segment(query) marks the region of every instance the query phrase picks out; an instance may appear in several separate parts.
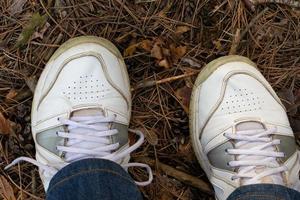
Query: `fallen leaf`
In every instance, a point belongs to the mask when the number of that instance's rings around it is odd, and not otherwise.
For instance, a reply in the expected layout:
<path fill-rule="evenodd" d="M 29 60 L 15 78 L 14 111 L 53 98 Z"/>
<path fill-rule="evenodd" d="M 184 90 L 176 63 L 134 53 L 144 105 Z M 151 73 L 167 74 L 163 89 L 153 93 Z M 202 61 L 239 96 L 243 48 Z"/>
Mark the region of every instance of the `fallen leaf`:
<path fill-rule="evenodd" d="M 175 96 L 178 98 L 179 102 L 183 108 L 186 113 L 189 113 L 189 107 L 190 99 L 192 91 L 192 88 L 185 86 L 181 88 L 180 88 L 175 91 Z"/>
<path fill-rule="evenodd" d="M 4 200 L 16 200 L 16 198 L 14 194 L 12 186 L 10 184 L 7 180 L 2 174 L 0 177 L 0 195 L 3 199 Z"/>
<path fill-rule="evenodd" d="M 185 46 L 180 46 L 175 49 L 175 53 L 178 58 L 182 58 L 186 53 L 187 51 L 187 47 Z"/>
<path fill-rule="evenodd" d="M 138 44 L 133 44 L 126 48 L 124 52 L 124 56 L 126 57 L 127 56 L 131 56 L 136 52 L 137 46 L 140 44 L 136 43 Z"/>
<path fill-rule="evenodd" d="M 10 121 L 5 118 L 1 112 L 0 113 L 0 134 L 5 135 L 10 134 L 11 132 L 11 128 Z"/>
<path fill-rule="evenodd" d="M 11 16 L 16 14 L 22 12 L 24 6 L 27 0 L 13 0 L 11 5 L 8 10 Z"/>
<path fill-rule="evenodd" d="M 16 97 L 18 93 L 17 92 L 15 89 L 11 89 L 6 96 L 5 99 L 6 102 L 10 102 L 12 100 Z"/>
<path fill-rule="evenodd" d="M 117 43 L 121 43 L 125 42 L 132 33 L 132 31 L 128 32 L 121 32 L 124 33 L 115 39 L 115 40 Z"/>
<path fill-rule="evenodd" d="M 171 45 L 170 48 L 172 53 L 172 57 L 173 63 L 177 63 L 178 61 L 179 60 L 185 55 L 187 51 L 187 47 L 186 46 L 182 46 L 174 47 L 174 45 Z"/>
<path fill-rule="evenodd" d="M 171 66 L 168 60 L 166 59 L 162 59 L 164 60 L 159 61 L 159 64 L 158 62 L 159 66 L 163 67 L 167 69 L 169 69 Z"/>
<path fill-rule="evenodd" d="M 149 40 L 143 40 L 140 44 L 140 48 L 141 48 L 148 52 L 152 52 L 151 51 L 153 47 L 153 43 Z"/>
<path fill-rule="evenodd" d="M 160 44 L 156 42 L 153 47 L 151 51 L 151 56 L 159 60 L 162 60 L 163 58 L 162 48 L 161 48 Z"/>
<path fill-rule="evenodd" d="M 42 16 L 38 13 L 34 13 L 31 18 L 29 22 L 23 29 L 21 33 L 18 38 L 16 45 L 17 47 L 21 47 L 25 45 L 29 40 L 32 36 L 36 30 L 36 28 L 44 26 L 44 23 L 45 25 L 47 19 L 47 15 L 42 15 Z"/>
<path fill-rule="evenodd" d="M 170 50 L 166 48 L 162 48 L 163 56 L 166 57 L 170 57 L 171 55 L 171 51 Z"/>
<path fill-rule="evenodd" d="M 186 26 L 177 26 L 175 32 L 176 35 L 180 35 L 184 33 L 189 31 L 190 29 L 190 27 Z"/>

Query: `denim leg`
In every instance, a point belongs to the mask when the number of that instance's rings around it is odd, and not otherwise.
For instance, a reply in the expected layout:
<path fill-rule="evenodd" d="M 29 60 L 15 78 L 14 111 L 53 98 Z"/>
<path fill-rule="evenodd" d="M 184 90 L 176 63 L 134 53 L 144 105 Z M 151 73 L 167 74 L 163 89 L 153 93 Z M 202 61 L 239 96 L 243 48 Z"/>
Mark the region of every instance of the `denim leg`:
<path fill-rule="evenodd" d="M 253 185 L 249 185 L 240 187 L 235 190 L 227 199 L 228 200 L 300 200 L 300 193 L 297 191 L 280 185 L 270 184 L 255 184 Z"/>
<path fill-rule="evenodd" d="M 138 200 L 142 199 L 141 194 L 136 185 L 130 176 L 122 167 L 115 163 L 108 160 L 98 159 L 84 159 L 68 165 L 62 169 L 52 178 L 46 196 L 46 200 L 121 200 Z"/>

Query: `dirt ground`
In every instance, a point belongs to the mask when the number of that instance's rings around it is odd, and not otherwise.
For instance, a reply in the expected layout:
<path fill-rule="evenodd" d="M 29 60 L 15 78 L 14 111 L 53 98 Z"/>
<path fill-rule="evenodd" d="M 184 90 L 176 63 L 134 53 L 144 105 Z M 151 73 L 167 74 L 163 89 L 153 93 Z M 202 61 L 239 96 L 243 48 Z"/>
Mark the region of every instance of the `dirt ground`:
<path fill-rule="evenodd" d="M 300 9 L 288 5 L 269 3 L 256 4 L 254 11 L 244 5 L 247 1 L 235 0 L 159 0 L 148 2 L 129 0 L 0 0 L 0 168 L 0 194 L 4 200 L 6 195 L 16 199 L 43 199 L 45 196 L 37 168 L 26 162 L 4 172 L 4 167 L 14 159 L 20 156 L 34 157 L 35 151 L 30 128 L 30 109 L 35 85 L 39 76 L 50 57 L 60 44 L 71 38 L 82 35 L 92 35 L 106 38 L 113 42 L 124 56 L 130 76 L 133 100 L 131 128 L 136 128 L 145 132 L 146 140 L 143 146 L 131 156 L 133 161 L 142 161 L 151 165 L 155 176 L 152 185 L 140 188 L 145 199 L 165 200 L 178 199 L 184 200 L 193 199 L 213 199 L 213 193 L 206 177 L 195 158 L 190 142 L 188 125 L 189 99 L 194 80 L 205 64 L 221 56 L 232 54 L 247 56 L 257 63 L 259 69 L 279 94 L 287 108 L 288 114 L 298 142 L 300 131 Z M 130 172 L 135 179 L 142 180 L 147 178 L 147 174 L 141 170 L 131 168 Z M 133 135 L 129 140 L 134 141 Z"/>

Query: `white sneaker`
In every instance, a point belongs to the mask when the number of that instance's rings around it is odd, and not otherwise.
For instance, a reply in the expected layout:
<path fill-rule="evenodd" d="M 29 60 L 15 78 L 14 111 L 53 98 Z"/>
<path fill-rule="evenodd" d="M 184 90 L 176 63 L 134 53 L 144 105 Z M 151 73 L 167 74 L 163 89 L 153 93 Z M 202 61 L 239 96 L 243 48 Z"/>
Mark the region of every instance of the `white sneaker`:
<path fill-rule="evenodd" d="M 201 165 L 208 177 L 214 188 L 217 199 L 224 200 L 237 188 L 244 185 L 264 183 L 280 184 L 300 191 L 299 173 L 300 165 L 300 161 L 293 134 L 284 107 L 270 85 L 256 68 L 255 64 L 246 58 L 238 56 L 226 56 L 213 61 L 207 65 L 199 75 L 194 86 L 191 102 L 190 115 L 190 132 L 195 153 Z"/>
<path fill-rule="evenodd" d="M 128 163 L 130 157 L 130 153 L 139 147 L 144 142 L 144 137 L 142 133 L 137 131 L 132 131 L 140 136 L 139 140 L 134 145 L 129 147 L 128 138 L 128 126 L 130 121 L 131 109 L 131 97 L 129 80 L 126 67 L 121 55 L 118 50 L 112 43 L 105 39 L 91 36 L 84 36 L 69 40 L 65 43 L 56 51 L 47 64 L 38 82 L 34 96 L 32 108 L 32 131 L 36 149 L 36 160 L 29 158 L 22 157 L 17 159 L 6 168 L 8 168 L 22 160 L 30 162 L 38 166 L 41 178 L 46 191 L 50 181 L 57 171 L 68 164 L 81 159 L 90 158 L 101 158 L 113 161 L 121 165 L 126 169 L 133 166 L 143 167 L 146 168 L 149 174 L 149 180 L 145 182 L 138 182 L 137 185 L 146 185 L 150 183 L 152 179 L 152 174 L 150 166 L 138 163 Z"/>

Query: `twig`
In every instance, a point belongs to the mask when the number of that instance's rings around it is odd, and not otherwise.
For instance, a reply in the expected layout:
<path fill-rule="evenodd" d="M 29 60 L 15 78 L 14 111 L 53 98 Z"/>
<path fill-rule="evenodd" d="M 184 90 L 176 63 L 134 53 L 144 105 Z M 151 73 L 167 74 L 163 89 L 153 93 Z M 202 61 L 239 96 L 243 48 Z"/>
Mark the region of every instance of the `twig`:
<path fill-rule="evenodd" d="M 70 38 L 71 36 L 58 22 L 54 19 L 45 6 L 43 2 L 43 0 L 40 0 L 40 3 L 43 8 L 44 9 L 46 13 L 49 17 L 60 29 L 62 31 L 68 35 Z"/>
<path fill-rule="evenodd" d="M 233 39 L 230 51 L 229 50 L 229 55 L 233 55 L 236 54 L 237 49 L 239 45 L 241 39 L 240 30 L 241 29 L 237 28 L 234 39 Z"/>
<path fill-rule="evenodd" d="M 20 90 L 22 91 L 18 92 L 17 96 L 12 99 L 9 100 L 8 103 L 14 102 L 18 103 L 21 102 L 26 99 L 30 97 L 32 97 L 33 92 L 29 89 L 23 89 L 25 90 Z"/>
<path fill-rule="evenodd" d="M 231 47 L 229 54 L 230 55 L 235 54 L 239 46 L 240 42 L 244 37 L 250 29 L 255 23 L 255 22 L 263 16 L 269 9 L 267 6 L 263 11 L 261 11 L 258 15 L 254 17 L 242 32 L 243 33 L 240 33 L 240 29 L 237 29 Z"/>
<path fill-rule="evenodd" d="M 300 1 L 298 0 L 244 0 L 245 3 L 247 7 L 248 7 L 252 10 L 255 10 L 255 5 L 268 3 L 272 3 L 288 5 L 289 6 L 299 8 L 300 6 Z"/>
<path fill-rule="evenodd" d="M 284 4 L 292 7 L 299 8 L 300 8 L 300 2 L 299 0 L 295 1 L 297 0 L 249 0 L 255 5 L 266 3 L 271 3 Z"/>
<path fill-rule="evenodd" d="M 211 186 L 206 182 L 198 178 L 181 171 L 178 170 L 170 166 L 154 160 L 147 157 L 144 157 L 140 158 L 136 158 L 136 160 L 140 162 L 144 162 L 150 165 L 151 166 L 156 166 L 165 173 L 170 176 L 186 184 L 194 187 L 208 194 L 213 194 Z"/>
<path fill-rule="evenodd" d="M 139 21 L 138 19 L 131 11 L 125 4 L 126 3 L 121 2 L 120 0 L 116 0 L 116 2 L 120 4 L 126 11 L 135 21 L 137 24 Z"/>
<path fill-rule="evenodd" d="M 166 78 L 165 79 L 157 80 L 158 81 L 154 80 L 151 80 L 140 83 L 138 83 L 135 87 L 131 88 L 131 92 L 132 91 L 142 88 L 151 87 L 156 85 L 159 84 L 170 82 L 181 79 L 198 74 L 198 70 L 197 72 L 193 72 L 180 75 Z"/>
<path fill-rule="evenodd" d="M 255 7 L 251 0 L 243 0 L 246 6 L 247 7 L 252 11 L 254 12 L 255 11 Z"/>
<path fill-rule="evenodd" d="M 261 11 L 258 15 L 253 18 L 248 25 L 244 30 L 243 32 L 242 30 L 241 36 L 240 38 L 242 39 L 250 29 L 255 23 L 255 22 L 263 16 L 269 9 L 267 6 L 265 9 Z"/>
<path fill-rule="evenodd" d="M 37 186 L 36 183 L 36 175 L 35 170 L 32 170 L 31 173 L 32 182 L 31 187 L 31 191 L 33 195 L 36 195 L 37 192 L 36 191 Z"/>
<path fill-rule="evenodd" d="M 55 48 L 51 48 L 47 54 L 45 55 L 44 60 L 48 61 L 54 52 L 55 50 Z M 56 45 L 60 43 L 63 37 L 63 35 L 61 32 L 57 37 L 55 41 L 54 40 L 54 45 Z"/>

